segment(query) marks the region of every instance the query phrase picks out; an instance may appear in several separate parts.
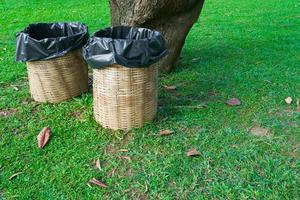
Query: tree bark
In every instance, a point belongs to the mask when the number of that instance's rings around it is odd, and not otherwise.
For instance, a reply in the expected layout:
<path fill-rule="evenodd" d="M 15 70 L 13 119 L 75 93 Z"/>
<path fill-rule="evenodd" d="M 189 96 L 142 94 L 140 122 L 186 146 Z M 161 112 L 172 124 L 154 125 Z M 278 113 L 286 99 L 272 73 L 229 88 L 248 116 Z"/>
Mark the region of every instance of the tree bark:
<path fill-rule="evenodd" d="M 197 20 L 201 12 L 205 0 L 110 0 L 111 13 L 113 26 L 120 25 L 126 25 L 147 28 L 153 29 L 159 31 L 165 37 L 170 54 L 161 60 L 158 64 L 162 71 L 169 72 L 178 60 L 187 35 L 193 25 Z"/>

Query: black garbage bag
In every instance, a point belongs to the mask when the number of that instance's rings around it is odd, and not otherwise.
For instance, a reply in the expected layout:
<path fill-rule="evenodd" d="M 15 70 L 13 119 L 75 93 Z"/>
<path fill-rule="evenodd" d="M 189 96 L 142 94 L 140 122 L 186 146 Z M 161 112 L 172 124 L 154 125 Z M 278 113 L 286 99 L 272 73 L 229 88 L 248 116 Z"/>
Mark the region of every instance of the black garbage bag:
<path fill-rule="evenodd" d="M 73 50 L 81 48 L 87 43 L 89 37 L 88 30 L 87 26 L 83 24 L 76 22 L 71 22 L 69 23 L 41 23 L 31 24 L 24 30 L 17 34 L 16 45 L 16 60 L 24 62 L 26 61 L 45 60 L 60 57 Z"/>
<path fill-rule="evenodd" d="M 91 66 L 95 68 L 100 68 L 107 65 L 118 64 L 127 67 L 146 67 L 157 62 L 161 58 L 166 55 L 168 51 L 165 44 L 165 40 L 159 32 L 143 28 L 139 28 L 124 26 L 117 26 L 104 29 L 97 32 L 90 38 L 88 44 L 84 48 L 84 57 Z"/>

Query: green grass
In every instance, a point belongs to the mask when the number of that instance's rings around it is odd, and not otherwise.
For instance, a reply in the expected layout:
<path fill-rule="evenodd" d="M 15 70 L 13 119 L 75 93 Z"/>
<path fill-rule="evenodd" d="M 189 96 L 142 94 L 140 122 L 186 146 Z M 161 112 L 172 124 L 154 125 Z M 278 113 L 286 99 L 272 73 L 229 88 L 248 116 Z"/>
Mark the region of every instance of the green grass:
<path fill-rule="evenodd" d="M 30 103 L 26 103 L 30 97 L 24 64 L 14 62 L 15 34 L 29 23 L 47 21 L 81 21 L 89 25 L 91 33 L 100 28 L 109 26 L 109 4 L 103 0 L 87 0 L 83 1 L 57 0 L 48 1 L 42 0 L 1 0 L 0 6 L 0 110 L 15 111 L 6 117 L 0 117 L 0 199 L 208 199 L 300 199 L 300 164 L 299 160 L 300 148 L 294 148 L 300 141 L 300 115 L 296 105 L 286 105 L 283 100 L 290 95 L 295 100 L 300 98 L 300 17 L 299 13 L 300 3 L 296 0 L 261 1 L 207 0 L 201 18 L 191 31 L 184 48 L 180 65 L 170 74 L 160 76 L 159 115 L 154 123 L 126 133 L 108 131 L 103 129 L 93 120 L 92 105 L 92 97 L 89 93 L 70 101 L 55 105 Z M 44 126 L 50 126 L 53 131 L 52 139 L 45 149 L 41 150 L 36 147 L 36 136 Z M 272 137 L 259 137 L 249 134 L 249 129 L 256 124 L 269 129 L 272 133 Z M 107 189 L 86 186 L 88 181 L 94 176 L 110 185 Z M 242 100 L 242 107 L 229 107 L 223 102 L 232 97 L 236 97 Z M 187 157 L 185 152 L 194 147 L 201 152 L 202 156 L 194 158 Z M 177 132 L 173 136 L 157 137 L 158 132 L 163 129 L 171 129 Z M 92 162 L 98 157 L 103 163 L 102 171 L 94 169 Z M 163 85 L 177 85 L 177 93 L 163 91 Z M 180 106 L 206 104 L 206 108 L 200 109 L 178 108 Z M 119 160 L 121 155 L 129 155 L 133 161 Z M 24 172 L 10 181 L 10 176 L 17 172 Z M 130 152 L 118 152 L 117 149 L 128 149 Z M 115 168 L 114 177 L 107 176 Z M 14 86 L 20 89 L 15 91 Z"/>

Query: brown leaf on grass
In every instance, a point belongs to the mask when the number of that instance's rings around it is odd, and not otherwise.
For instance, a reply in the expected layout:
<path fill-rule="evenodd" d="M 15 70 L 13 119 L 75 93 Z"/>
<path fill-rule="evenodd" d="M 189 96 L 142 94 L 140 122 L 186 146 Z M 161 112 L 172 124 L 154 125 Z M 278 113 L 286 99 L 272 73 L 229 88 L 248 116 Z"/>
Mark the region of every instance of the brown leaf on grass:
<path fill-rule="evenodd" d="M 217 92 L 216 89 L 213 89 L 210 93 L 209 91 L 209 96 L 217 96 Z"/>
<path fill-rule="evenodd" d="M 126 149 L 119 149 L 118 152 L 128 152 L 130 150 Z"/>
<path fill-rule="evenodd" d="M 241 105 L 241 101 L 240 100 L 236 98 L 231 98 L 233 99 L 229 99 L 226 103 L 231 106 L 237 106 Z"/>
<path fill-rule="evenodd" d="M 0 110 L 0 116 L 6 116 L 10 114 L 6 111 L 2 110 Z"/>
<path fill-rule="evenodd" d="M 94 178 L 90 180 L 89 179 L 89 184 L 92 184 L 98 186 L 102 188 L 107 188 L 108 186 L 104 183 Z"/>
<path fill-rule="evenodd" d="M 197 150 L 196 148 L 193 148 L 191 149 L 187 152 L 187 156 L 192 157 L 200 156 L 202 154 L 198 151 Z"/>
<path fill-rule="evenodd" d="M 99 159 L 97 159 L 95 163 L 96 168 L 100 170 L 101 170 L 101 164 Z"/>
<path fill-rule="evenodd" d="M 148 185 L 146 181 L 144 183 L 145 188 L 144 193 L 147 193 L 148 191 Z"/>
<path fill-rule="evenodd" d="M 294 100 L 290 97 L 287 97 L 285 100 L 286 104 L 290 105 L 293 101 Z"/>
<path fill-rule="evenodd" d="M 0 117 L 5 117 L 10 115 L 16 112 L 18 110 L 14 109 L 11 109 L 7 110 L 0 110 Z"/>
<path fill-rule="evenodd" d="M 163 136 L 170 135 L 176 133 L 172 130 L 161 130 L 159 133 L 159 135 Z"/>
<path fill-rule="evenodd" d="M 297 152 L 300 148 L 300 142 L 296 144 L 292 147 L 292 150 L 293 152 Z"/>
<path fill-rule="evenodd" d="M 192 61 L 197 61 L 201 59 L 201 57 L 195 57 L 197 58 L 193 58 Z"/>
<path fill-rule="evenodd" d="M 11 180 L 15 178 L 24 172 L 18 172 L 14 174 L 9 177 L 9 180 Z"/>
<path fill-rule="evenodd" d="M 30 105 L 28 104 L 33 103 L 34 106 L 32 107 L 36 107 L 40 104 L 38 102 L 32 101 L 34 100 L 30 97 L 27 97 L 23 99 L 22 104 L 23 105 Z"/>
<path fill-rule="evenodd" d="M 117 151 L 116 147 L 112 144 L 110 144 L 106 146 L 105 149 L 105 154 L 115 154 Z"/>
<path fill-rule="evenodd" d="M 80 108 L 76 109 L 69 113 L 69 116 L 76 119 L 77 120 L 81 122 L 84 122 L 86 119 L 84 115 L 84 110 L 83 108 Z"/>
<path fill-rule="evenodd" d="M 114 176 L 117 169 L 115 168 L 112 170 L 111 170 L 107 176 L 109 177 L 113 177 Z"/>
<path fill-rule="evenodd" d="M 205 104 L 198 104 L 200 105 L 190 106 L 192 105 L 188 106 L 189 105 L 185 106 L 174 106 L 174 108 L 178 108 L 189 109 L 202 109 L 207 108 L 207 105 Z"/>
<path fill-rule="evenodd" d="M 164 88 L 164 89 L 168 91 L 172 91 L 177 89 L 177 86 L 169 86 L 165 85 Z"/>
<path fill-rule="evenodd" d="M 250 131 L 250 132 L 252 135 L 264 137 L 265 136 L 270 136 L 270 132 L 269 129 L 263 128 L 259 126 L 255 126 L 251 128 Z"/>
<path fill-rule="evenodd" d="M 131 161 L 131 157 L 127 156 L 121 156 L 119 157 L 123 160 L 126 160 Z"/>
<path fill-rule="evenodd" d="M 19 88 L 16 86 L 12 86 L 15 91 L 19 91 Z"/>
<path fill-rule="evenodd" d="M 48 127 L 44 127 L 41 131 L 37 137 L 38 145 L 39 148 L 43 148 L 48 142 L 50 138 L 51 133 L 51 129 Z"/>

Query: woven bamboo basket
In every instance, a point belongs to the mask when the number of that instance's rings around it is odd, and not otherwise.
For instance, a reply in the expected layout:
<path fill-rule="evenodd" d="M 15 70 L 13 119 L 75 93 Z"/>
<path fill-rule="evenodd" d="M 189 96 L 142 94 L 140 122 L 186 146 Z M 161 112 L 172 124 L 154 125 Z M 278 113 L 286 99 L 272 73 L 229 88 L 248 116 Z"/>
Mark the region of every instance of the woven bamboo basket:
<path fill-rule="evenodd" d="M 154 66 L 155 65 L 145 68 L 128 68 L 118 65 L 112 65 L 107 67 L 93 70 L 93 77 L 94 113 L 96 121 L 102 125 L 103 127 L 115 130 L 129 130 L 129 129 L 142 127 L 144 123 L 153 121 L 157 112 L 157 92 L 158 68 Z"/>
<path fill-rule="evenodd" d="M 34 100 L 38 102 L 43 102 L 56 103 L 64 101 L 80 95 L 88 90 L 88 69 L 87 65 L 82 56 L 81 50 L 74 50 L 61 57 L 56 58 L 44 61 L 33 61 L 27 62 L 27 66 L 29 83 L 31 95 Z"/>

